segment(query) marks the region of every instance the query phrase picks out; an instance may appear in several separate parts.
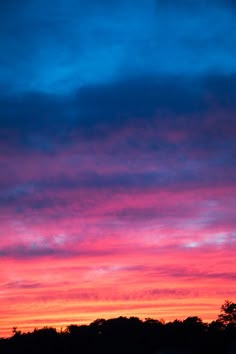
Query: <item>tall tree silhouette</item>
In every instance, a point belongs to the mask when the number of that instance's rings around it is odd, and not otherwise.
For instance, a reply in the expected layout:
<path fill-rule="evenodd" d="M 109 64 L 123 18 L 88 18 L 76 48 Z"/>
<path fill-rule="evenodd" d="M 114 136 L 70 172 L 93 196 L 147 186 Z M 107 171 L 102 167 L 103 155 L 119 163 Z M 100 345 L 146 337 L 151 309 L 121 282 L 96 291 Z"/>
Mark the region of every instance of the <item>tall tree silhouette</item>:
<path fill-rule="evenodd" d="M 218 319 L 226 325 L 232 325 L 236 326 L 236 303 L 226 300 L 224 304 L 221 307 L 221 312 L 222 312 L 218 317 Z"/>

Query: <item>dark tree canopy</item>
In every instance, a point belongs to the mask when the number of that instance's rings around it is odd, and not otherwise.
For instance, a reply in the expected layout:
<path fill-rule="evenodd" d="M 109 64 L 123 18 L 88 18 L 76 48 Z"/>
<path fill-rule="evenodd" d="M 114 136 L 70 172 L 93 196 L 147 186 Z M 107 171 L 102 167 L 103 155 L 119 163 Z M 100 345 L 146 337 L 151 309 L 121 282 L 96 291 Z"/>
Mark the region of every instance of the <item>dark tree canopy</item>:
<path fill-rule="evenodd" d="M 108 319 L 97 319 L 89 325 L 81 325 L 71 324 L 63 331 L 58 332 L 55 328 L 46 327 L 26 333 L 19 331 L 14 326 L 12 338 L 0 338 L 0 354 L 109 354 L 210 354 L 236 354 L 236 331 L 235 320 L 236 304 L 229 301 L 225 301 L 221 308 L 221 313 L 216 321 L 209 323 L 204 323 L 198 316 L 187 317 L 184 321 L 177 320 L 165 323 L 150 318 L 143 320 L 136 317 L 123 317 Z"/>

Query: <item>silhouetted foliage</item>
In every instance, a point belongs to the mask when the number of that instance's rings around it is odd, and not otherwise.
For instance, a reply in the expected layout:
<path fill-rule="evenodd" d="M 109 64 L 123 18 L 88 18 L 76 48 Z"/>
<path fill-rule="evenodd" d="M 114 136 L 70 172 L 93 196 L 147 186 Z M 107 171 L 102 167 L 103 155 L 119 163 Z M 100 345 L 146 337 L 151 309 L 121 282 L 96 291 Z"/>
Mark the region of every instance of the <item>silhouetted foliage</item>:
<path fill-rule="evenodd" d="M 221 309 L 222 313 L 218 316 L 218 319 L 222 322 L 227 325 L 236 325 L 236 303 L 226 300 L 224 304 L 222 305 Z"/>
<path fill-rule="evenodd" d="M 58 332 L 55 328 L 47 327 L 36 329 L 32 332 L 27 333 L 23 333 L 14 326 L 12 337 L 0 339 L 0 354 L 7 354 L 100 354 L 200 354 L 236 354 L 236 345 L 235 304 L 227 300 L 220 310 L 222 311 L 217 320 L 208 324 L 203 322 L 199 317 L 189 317 L 182 321 L 177 320 L 165 324 L 160 321 L 149 318 L 143 321 L 136 317 L 122 317 L 105 320 L 106 319 L 98 319 L 89 325 L 81 325 L 71 324 L 63 331 Z"/>

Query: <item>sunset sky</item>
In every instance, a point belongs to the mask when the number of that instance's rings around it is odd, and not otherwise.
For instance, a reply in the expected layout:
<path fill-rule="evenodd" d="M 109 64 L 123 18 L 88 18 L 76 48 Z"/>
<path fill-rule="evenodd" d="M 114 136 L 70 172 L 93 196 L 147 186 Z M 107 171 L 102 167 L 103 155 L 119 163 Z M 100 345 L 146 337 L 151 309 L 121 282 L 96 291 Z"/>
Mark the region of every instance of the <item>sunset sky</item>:
<path fill-rule="evenodd" d="M 205 320 L 215 320 L 225 299 L 235 300 L 236 296 L 236 22 L 236 2 L 232 0 L 86 0 L 1 0 L 0 5 L 0 337 L 10 335 L 13 327 L 26 331 L 45 326 L 64 328 L 70 324 L 89 323 L 95 319 L 127 316 L 150 317 L 167 321 L 196 315 Z"/>

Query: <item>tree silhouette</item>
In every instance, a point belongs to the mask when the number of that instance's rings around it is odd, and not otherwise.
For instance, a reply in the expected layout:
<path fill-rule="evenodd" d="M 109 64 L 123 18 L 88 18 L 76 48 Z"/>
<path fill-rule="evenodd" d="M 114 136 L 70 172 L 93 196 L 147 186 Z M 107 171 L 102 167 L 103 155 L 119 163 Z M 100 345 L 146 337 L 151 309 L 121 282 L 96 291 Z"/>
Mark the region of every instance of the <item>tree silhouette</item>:
<path fill-rule="evenodd" d="M 222 312 L 218 317 L 218 319 L 226 325 L 232 325 L 236 326 L 236 303 L 226 300 L 224 304 L 221 306 L 221 310 Z"/>
<path fill-rule="evenodd" d="M 106 320 L 104 319 L 97 319 L 89 325 L 81 325 L 71 324 L 63 331 L 58 332 L 55 328 L 46 327 L 26 333 L 19 331 L 14 326 L 11 338 L 0 338 L 0 354 L 68 354 L 149 354 L 175 354 L 179 353 L 190 354 L 236 354 L 236 304 L 230 301 L 226 301 L 221 307 L 221 313 L 216 321 L 209 323 L 205 323 L 197 316 L 188 317 L 182 321 L 178 320 L 165 323 L 149 318 L 143 321 L 136 317 L 120 317 Z"/>

